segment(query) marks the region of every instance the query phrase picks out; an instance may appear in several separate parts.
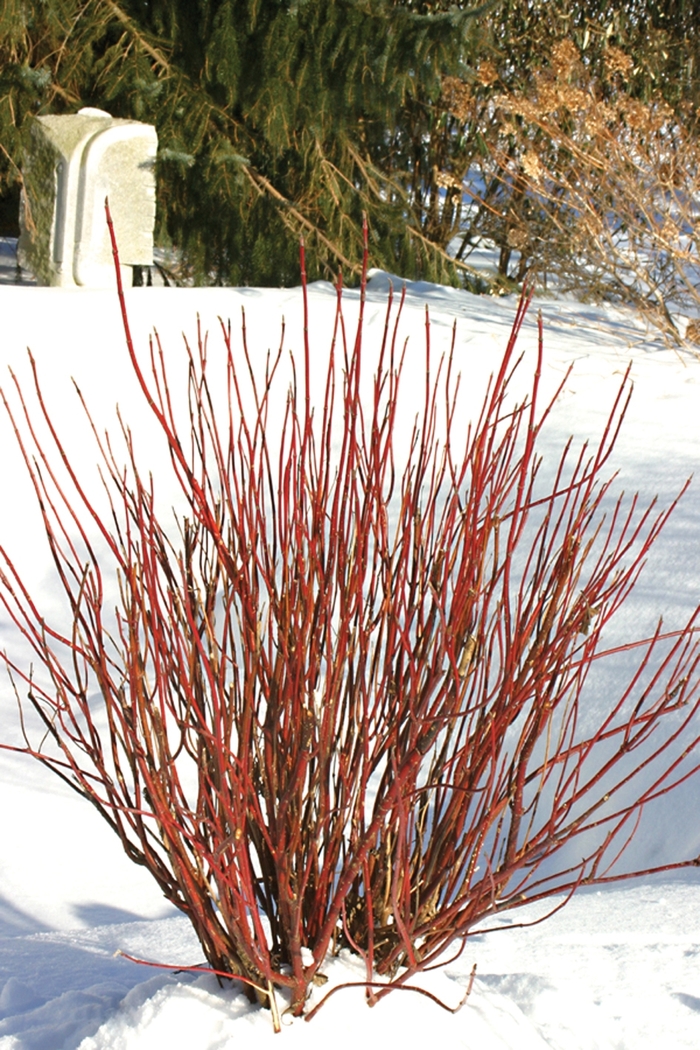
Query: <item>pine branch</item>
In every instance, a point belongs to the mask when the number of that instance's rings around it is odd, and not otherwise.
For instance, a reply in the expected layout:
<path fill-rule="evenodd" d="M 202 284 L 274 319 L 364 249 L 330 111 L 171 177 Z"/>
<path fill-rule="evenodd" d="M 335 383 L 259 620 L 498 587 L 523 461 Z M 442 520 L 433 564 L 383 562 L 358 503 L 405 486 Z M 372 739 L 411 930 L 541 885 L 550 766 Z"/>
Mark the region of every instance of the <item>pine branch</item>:
<path fill-rule="evenodd" d="M 151 44 L 129 16 L 119 6 L 114 0 L 97 0 L 98 4 L 109 9 L 117 20 L 125 26 L 144 52 L 150 56 L 153 60 L 165 73 L 172 74 L 172 67 L 160 49 Z"/>
<path fill-rule="evenodd" d="M 342 264 L 347 271 L 355 275 L 361 273 L 362 266 L 352 263 L 339 249 L 335 244 L 324 235 L 317 225 L 305 216 L 286 198 L 281 194 L 267 178 L 247 165 L 242 169 L 259 194 L 266 193 L 284 206 L 284 209 L 298 221 L 300 225 L 312 232 Z"/>

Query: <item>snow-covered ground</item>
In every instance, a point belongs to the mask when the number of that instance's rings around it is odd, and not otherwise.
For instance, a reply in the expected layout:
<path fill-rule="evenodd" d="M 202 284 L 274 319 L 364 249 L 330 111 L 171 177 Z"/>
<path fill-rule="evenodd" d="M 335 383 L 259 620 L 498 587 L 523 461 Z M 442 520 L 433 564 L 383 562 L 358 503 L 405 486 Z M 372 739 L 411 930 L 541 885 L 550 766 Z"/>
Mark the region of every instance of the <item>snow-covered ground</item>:
<path fill-rule="evenodd" d="M 452 1016 L 416 992 L 398 991 L 369 1010 L 359 988 L 338 991 L 310 1024 L 284 1017 L 282 1035 L 274 1036 L 267 1013 L 251 1007 L 240 991 L 222 991 L 210 976 L 143 968 L 113 953 L 121 951 L 158 962 L 192 967 L 203 958 L 187 921 L 165 902 L 148 874 L 129 863 L 112 833 L 90 806 L 31 760 L 3 752 L 0 760 L 0 1050 L 96 1050 L 258 1048 L 266 1046 L 388 1045 L 495 1050 L 695 1050 L 700 1044 L 700 870 L 582 892 L 547 921 L 527 927 L 544 912 L 533 905 L 500 916 L 498 931 L 473 934 L 459 959 L 420 981 L 449 1005 L 461 1001 L 474 962 L 478 972 L 468 1004 Z M 691 352 L 668 350 L 628 311 L 543 300 L 534 304 L 522 334 L 524 378 L 532 361 L 537 307 L 545 320 L 545 388 L 553 391 L 570 363 L 575 368 L 544 435 L 542 452 L 554 454 L 570 433 L 579 441 L 598 435 L 628 361 L 633 361 L 634 399 L 614 457 L 618 488 L 669 503 L 700 462 L 700 362 Z M 158 477 L 159 450 L 129 369 L 115 294 L 108 292 L 50 290 L 17 282 L 11 244 L 0 245 L 0 385 L 8 389 L 8 364 L 28 385 L 27 345 L 36 358 L 49 404 L 78 468 L 89 474 L 96 459 L 69 380 L 74 376 L 101 425 L 114 427 L 116 402 L 137 436 L 140 463 L 153 462 Z M 193 337 L 198 313 L 216 348 L 218 315 L 237 324 L 245 306 L 249 345 L 261 355 L 278 344 L 281 319 L 286 319 L 288 347 L 301 347 L 300 291 L 142 288 L 127 292 L 131 319 L 139 348 L 155 325 L 176 368 L 183 330 Z M 447 348 L 453 318 L 457 320 L 457 360 L 462 371 L 465 418 L 475 412 L 509 334 L 516 302 L 477 297 L 436 286 L 411 284 L 402 325 L 416 359 L 416 393 L 419 398 L 425 302 L 430 306 L 434 351 Z M 682 501 L 649 559 L 648 568 L 617 627 L 621 637 L 643 637 L 662 613 L 668 626 L 680 626 L 700 599 L 700 483 L 696 481 Z M 48 615 L 61 613 L 37 511 L 5 417 L 0 419 L 0 542 L 14 557 Z M 646 814 L 626 863 L 641 868 L 700 854 L 699 781 L 689 782 Z M 330 285 L 310 288 L 312 346 L 323 363 L 335 301 Z M 369 286 L 366 338 L 368 358 L 383 326 L 388 275 L 375 272 Z M 0 680 L 0 740 L 18 742 L 17 712 L 9 684 Z M 355 960 L 342 958 L 327 962 L 324 994 L 336 983 L 363 978 Z M 0 618 L 0 645 L 21 659 L 24 650 L 4 618 Z M 346 298 L 349 320 L 357 306 L 357 292 Z"/>

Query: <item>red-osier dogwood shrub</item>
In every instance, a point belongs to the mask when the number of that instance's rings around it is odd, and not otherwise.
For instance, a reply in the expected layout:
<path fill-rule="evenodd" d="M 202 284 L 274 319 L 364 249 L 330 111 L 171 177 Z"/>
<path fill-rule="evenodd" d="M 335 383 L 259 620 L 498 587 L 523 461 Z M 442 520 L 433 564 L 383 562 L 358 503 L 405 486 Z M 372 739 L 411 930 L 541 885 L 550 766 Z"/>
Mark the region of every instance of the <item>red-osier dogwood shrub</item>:
<path fill-rule="evenodd" d="M 362 308 L 354 342 L 346 342 L 339 293 L 323 403 L 311 404 L 309 330 L 275 445 L 271 444 L 271 400 L 279 357 L 256 371 L 255 355 L 223 325 L 224 371 L 212 375 L 203 342 L 189 352 L 187 431 L 177 427 L 171 397 L 179 378 L 170 375 L 157 337 L 145 364 L 133 349 L 120 288 L 129 352 L 138 381 L 169 448 L 171 466 L 187 505 L 178 541 L 156 512 L 152 483 L 130 449 L 126 469 L 94 427 L 112 515 L 100 517 L 64 453 L 36 377 L 32 405 L 17 384 L 9 409 L 37 494 L 55 564 L 73 613 L 70 629 L 47 625 L 3 550 L 2 602 L 49 675 L 42 682 L 6 657 L 45 726 L 42 742 L 23 747 L 91 801 L 120 838 L 129 857 L 149 870 L 167 898 L 190 918 L 212 970 L 242 977 L 250 993 L 276 1010 L 276 989 L 300 1015 L 328 952 L 346 946 L 365 959 L 370 999 L 405 983 L 492 913 L 607 879 L 645 804 L 690 774 L 687 751 L 696 744 L 700 650 L 694 617 L 684 631 L 626 645 L 639 651 L 638 670 L 592 729 L 580 715 L 589 670 L 602 651 L 601 635 L 629 593 L 667 515 L 612 499 L 604 470 L 625 410 L 628 385 L 623 383 L 597 450 L 573 453 L 568 445 L 543 490 L 535 447 L 548 409 L 538 407 L 539 363 L 527 399 L 512 405 L 508 390 L 526 304 L 521 302 L 498 373 L 492 379 L 479 417 L 457 448 L 458 379 L 451 351 L 434 368 L 427 326 L 423 409 L 400 471 L 394 435 L 403 361 L 390 304 L 372 396 L 361 398 Z M 104 607 L 103 573 L 116 571 L 120 587 L 115 621 Z M 579 839 L 582 861 L 556 864 L 560 850 Z M 213 390 L 226 385 L 228 411 L 213 410 Z M 96 529 L 108 553 L 98 558 L 89 537 Z M 31 420 L 41 417 L 52 435 L 41 441 Z"/>

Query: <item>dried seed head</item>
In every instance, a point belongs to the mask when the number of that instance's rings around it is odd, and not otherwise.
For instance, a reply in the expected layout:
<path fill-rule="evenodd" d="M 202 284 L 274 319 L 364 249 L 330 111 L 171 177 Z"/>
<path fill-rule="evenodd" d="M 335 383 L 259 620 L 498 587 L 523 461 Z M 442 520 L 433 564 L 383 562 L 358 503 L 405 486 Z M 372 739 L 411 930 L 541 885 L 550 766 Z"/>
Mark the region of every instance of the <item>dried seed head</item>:
<path fill-rule="evenodd" d="M 569 39 L 565 39 L 556 43 L 552 49 L 551 58 L 551 67 L 557 79 L 567 79 L 577 70 L 580 65 L 580 57 L 578 48 L 573 41 Z"/>
<path fill-rule="evenodd" d="M 521 164 L 524 172 L 528 177 L 534 181 L 540 181 L 544 175 L 544 171 L 538 154 L 533 150 L 529 150 L 522 155 Z"/>
<path fill-rule="evenodd" d="M 695 318 L 690 320 L 686 328 L 685 339 L 696 344 L 700 344 L 700 319 Z"/>
<path fill-rule="evenodd" d="M 516 250 L 521 251 L 526 248 L 530 240 L 527 229 L 524 225 L 520 224 L 519 225 L 510 227 L 507 231 L 506 238 L 508 246 Z"/>
<path fill-rule="evenodd" d="M 479 83 L 484 86 L 489 86 L 497 81 L 499 78 L 496 68 L 492 62 L 485 60 L 480 63 L 477 71 L 476 78 Z"/>
<path fill-rule="evenodd" d="M 560 91 L 559 86 L 547 77 L 542 75 L 538 75 L 535 80 L 537 105 L 541 113 L 546 114 L 554 112 L 560 106 Z"/>
<path fill-rule="evenodd" d="M 449 112 L 459 120 L 466 123 L 473 118 L 475 110 L 475 102 L 470 89 L 465 82 L 455 77 L 445 77 L 442 82 L 442 90 L 444 103 Z"/>
<path fill-rule="evenodd" d="M 634 99 L 626 99 L 620 109 L 627 126 L 635 130 L 641 130 L 649 123 L 648 107 L 644 103 Z"/>
<path fill-rule="evenodd" d="M 438 187 L 447 189 L 452 188 L 461 189 L 462 185 L 462 181 L 450 173 L 446 172 L 438 172 L 436 176 L 436 183 Z"/>
<path fill-rule="evenodd" d="M 634 63 L 632 58 L 619 48 L 612 45 L 608 45 L 605 50 L 604 57 L 605 71 L 608 76 L 613 76 L 620 73 L 626 80 L 633 68 Z"/>

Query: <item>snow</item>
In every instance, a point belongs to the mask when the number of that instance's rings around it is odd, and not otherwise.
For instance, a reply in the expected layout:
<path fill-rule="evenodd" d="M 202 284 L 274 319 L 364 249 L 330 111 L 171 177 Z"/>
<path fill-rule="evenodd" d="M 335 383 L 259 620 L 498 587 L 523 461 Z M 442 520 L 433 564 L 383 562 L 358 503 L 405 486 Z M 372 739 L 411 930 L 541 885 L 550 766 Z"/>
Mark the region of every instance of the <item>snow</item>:
<path fill-rule="evenodd" d="M 695 1050 L 700 1044 L 700 874 L 697 869 L 582 892 L 543 922 L 535 922 L 560 902 L 532 905 L 498 916 L 488 932 L 474 931 L 459 959 L 415 980 L 452 1008 L 462 1001 L 474 962 L 478 972 L 466 1005 L 453 1015 L 415 991 L 397 991 L 369 1010 L 360 987 L 344 988 L 332 996 L 310 1023 L 283 1015 L 282 1035 L 274 1035 L 268 1013 L 251 1006 L 238 988 L 221 989 L 211 975 L 143 968 L 115 952 L 185 968 L 203 961 L 188 921 L 164 901 L 148 873 L 129 863 L 114 835 L 91 807 L 32 760 L 4 752 L 0 759 L 0 1050 L 134 1050 L 164 1046 L 171 1050 L 253 1049 L 269 1046 L 392 1045 L 478 1050 Z M 700 459 L 700 361 L 688 350 L 667 348 L 631 311 L 544 299 L 533 304 L 521 338 L 524 382 L 533 358 L 538 308 L 545 324 L 545 392 L 552 393 L 571 364 L 573 372 L 543 437 L 542 452 L 554 454 L 572 432 L 578 442 L 597 437 L 629 361 L 636 392 L 610 468 L 619 471 L 616 487 L 670 504 Z M 81 473 L 94 471 L 95 455 L 69 379 L 74 376 L 101 425 L 116 429 L 115 404 L 134 429 L 141 462 L 152 463 L 157 480 L 160 452 L 128 365 L 115 294 L 108 292 L 44 289 L 17 280 L 11 243 L 0 244 L 0 384 L 9 390 L 8 365 L 28 384 L 27 345 L 32 348 L 52 412 Z M 127 292 L 135 340 L 142 351 L 154 325 L 175 368 L 184 331 L 193 339 L 199 314 L 216 351 L 219 315 L 237 328 L 245 306 L 249 344 L 260 355 L 278 346 L 282 316 L 286 320 L 288 346 L 301 349 L 300 290 L 142 288 Z M 415 282 L 409 285 L 401 331 L 410 338 L 408 377 L 421 374 L 425 303 L 430 308 L 434 354 L 448 347 L 453 318 L 457 320 L 457 355 L 463 378 L 464 418 L 475 412 L 510 331 L 516 301 L 480 298 L 454 290 Z M 700 486 L 695 482 L 681 501 L 649 559 L 647 569 L 616 629 L 623 635 L 644 636 L 662 613 L 668 627 L 680 626 L 700 600 Z M 0 542 L 14 557 L 49 618 L 62 613 L 35 504 L 6 418 L 0 420 L 0 489 L 4 494 Z M 641 867 L 700 854 L 697 779 L 647 811 L 626 863 Z M 309 289 L 312 346 L 325 354 L 334 306 L 334 289 L 320 282 Z M 373 271 L 368 294 L 366 346 L 375 344 L 383 324 L 389 275 Z M 328 983 L 314 990 L 311 1006 L 339 984 L 363 980 L 358 960 L 343 956 L 325 962 Z M 8 682 L 0 682 L 0 739 L 20 742 L 16 705 Z M 20 660 L 27 655 L 5 619 L 0 618 L 0 644 Z M 349 328 L 357 308 L 357 292 L 346 300 Z"/>

